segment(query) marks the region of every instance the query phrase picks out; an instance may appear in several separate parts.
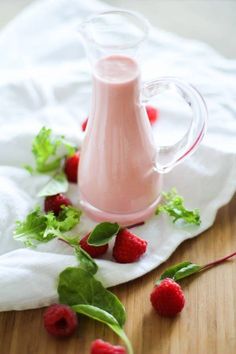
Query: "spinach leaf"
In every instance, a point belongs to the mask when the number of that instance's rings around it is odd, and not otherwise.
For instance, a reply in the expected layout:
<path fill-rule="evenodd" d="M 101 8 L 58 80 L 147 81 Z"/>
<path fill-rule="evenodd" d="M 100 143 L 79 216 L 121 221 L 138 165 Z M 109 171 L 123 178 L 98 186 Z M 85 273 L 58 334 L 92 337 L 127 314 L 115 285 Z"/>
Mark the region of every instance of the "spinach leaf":
<path fill-rule="evenodd" d="M 156 285 L 160 284 L 162 280 L 166 278 L 170 278 L 174 280 L 175 281 L 177 281 L 198 272 L 202 269 L 202 267 L 196 264 L 192 263 L 188 261 L 184 261 L 184 262 L 179 263 L 168 268 L 162 273 L 159 279 L 156 283 Z"/>
<path fill-rule="evenodd" d="M 94 275 L 98 271 L 98 267 L 96 263 L 90 255 L 84 250 L 79 246 L 74 247 L 74 251 L 76 255 L 76 256 L 80 263 L 80 267 L 86 271 Z"/>
<path fill-rule="evenodd" d="M 124 331 L 120 326 L 117 321 L 112 315 L 105 311 L 97 307 L 89 305 L 75 305 L 71 308 L 76 312 L 82 314 L 105 324 L 109 327 L 123 340 L 127 347 L 128 351 L 129 354 L 133 354 L 133 351 L 132 346 L 129 340 Z"/>
<path fill-rule="evenodd" d="M 68 267 L 60 274 L 59 279 L 58 290 L 59 298 L 60 302 L 71 306 L 76 305 L 89 305 L 97 307 L 107 312 L 113 316 L 121 327 L 124 325 L 126 319 L 125 310 L 122 304 L 116 296 L 109 291 L 105 289 L 101 283 L 93 277 L 93 275 L 85 270 L 80 268 Z"/>
<path fill-rule="evenodd" d="M 95 227 L 91 233 L 88 239 L 88 244 L 90 245 L 99 246 L 107 244 L 114 236 L 116 236 L 120 229 L 120 227 L 117 223 L 103 222 L 102 222 Z"/>
<path fill-rule="evenodd" d="M 68 188 L 69 185 L 66 177 L 64 173 L 59 173 L 56 175 L 51 179 L 49 181 L 40 191 L 37 195 L 38 197 L 42 197 L 55 195 L 59 193 L 63 193 L 67 192 Z"/>
<path fill-rule="evenodd" d="M 191 263 L 185 267 L 182 268 L 176 272 L 174 276 L 174 280 L 177 281 L 181 279 L 185 278 L 200 271 L 202 268 L 201 266 L 196 264 Z"/>

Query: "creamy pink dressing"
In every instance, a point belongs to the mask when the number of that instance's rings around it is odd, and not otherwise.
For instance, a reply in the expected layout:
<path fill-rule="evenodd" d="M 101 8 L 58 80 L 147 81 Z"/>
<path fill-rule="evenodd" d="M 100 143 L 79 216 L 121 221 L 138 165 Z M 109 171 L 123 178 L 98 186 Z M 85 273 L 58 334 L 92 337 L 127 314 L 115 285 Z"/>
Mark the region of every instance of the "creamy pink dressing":
<path fill-rule="evenodd" d="M 116 55 L 102 58 L 95 64 L 93 76 L 93 88 L 92 107 L 85 140 L 82 148 L 79 171 L 79 184 L 82 202 L 89 203 L 94 207 L 108 213 L 131 214 L 143 210 L 156 201 L 160 193 L 160 176 L 155 170 L 156 151 L 149 122 L 144 108 L 140 106 L 139 92 L 140 88 L 140 73 L 138 64 L 134 59 L 124 56 Z"/>

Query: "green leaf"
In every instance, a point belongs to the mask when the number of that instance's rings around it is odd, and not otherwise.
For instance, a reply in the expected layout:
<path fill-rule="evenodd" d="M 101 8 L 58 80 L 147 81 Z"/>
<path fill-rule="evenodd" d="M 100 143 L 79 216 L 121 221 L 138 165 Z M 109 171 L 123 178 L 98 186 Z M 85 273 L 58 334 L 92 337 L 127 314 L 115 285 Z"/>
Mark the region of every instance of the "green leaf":
<path fill-rule="evenodd" d="M 75 305 L 71 307 L 75 312 L 82 314 L 91 318 L 98 321 L 108 325 L 108 324 L 113 325 L 119 326 L 118 322 L 117 321 L 111 314 L 106 311 L 101 309 L 101 308 L 94 306 L 85 304 L 81 304 L 79 305 Z"/>
<path fill-rule="evenodd" d="M 190 264 L 176 272 L 173 279 L 176 281 L 187 277 L 200 271 L 202 267 L 196 264 L 190 263 Z"/>
<path fill-rule="evenodd" d="M 116 325 L 108 324 L 109 327 L 123 340 L 126 345 L 126 346 L 128 350 L 128 354 L 132 354 L 134 353 L 133 350 L 132 345 L 129 339 L 124 331 L 121 327 Z"/>
<path fill-rule="evenodd" d="M 80 239 L 78 237 L 66 236 L 60 236 L 60 240 L 63 240 L 68 244 L 74 249 L 74 252 L 80 264 L 80 268 L 81 268 L 88 272 L 92 274 L 96 274 L 97 270 L 98 272 L 98 267 L 96 263 L 92 257 L 84 250 L 80 247 L 79 243 Z"/>
<path fill-rule="evenodd" d="M 104 245 L 108 243 L 114 236 L 116 236 L 120 229 L 120 227 L 117 223 L 103 222 L 102 222 L 95 227 L 91 233 L 88 239 L 88 243 L 89 245 L 98 246 Z"/>
<path fill-rule="evenodd" d="M 178 220 L 182 220 L 186 223 L 191 224 L 200 225 L 201 221 L 199 211 L 198 209 L 191 210 L 187 210 L 184 205 L 184 201 L 182 197 L 178 195 L 176 190 L 173 188 L 170 192 L 166 193 L 163 193 L 163 203 L 158 206 L 155 213 L 157 215 L 161 213 L 162 212 L 166 212 L 172 218 L 174 223 Z"/>
<path fill-rule="evenodd" d="M 62 209 L 58 216 L 56 218 L 54 214 L 50 214 L 50 213 L 46 214 L 46 218 L 48 219 L 48 227 L 51 227 L 57 229 L 62 232 L 66 232 L 71 230 L 80 222 L 80 218 L 82 213 L 79 209 L 73 207 L 73 206 L 67 205 L 69 206 L 62 206 L 61 209 Z"/>
<path fill-rule="evenodd" d="M 83 315 L 87 316 L 93 319 L 103 323 L 110 327 L 124 342 L 126 344 L 128 351 L 129 354 L 133 354 L 133 351 L 132 346 L 129 340 L 124 331 L 119 325 L 116 319 L 109 313 L 97 307 L 89 305 L 76 305 L 71 308 L 76 312 Z"/>
<path fill-rule="evenodd" d="M 96 263 L 90 255 L 84 250 L 79 246 L 77 245 L 78 246 L 73 246 L 76 256 L 80 263 L 80 267 L 86 271 L 94 275 L 95 274 L 97 273 L 98 269 L 98 267 Z"/>
<path fill-rule="evenodd" d="M 82 249 L 79 243 L 80 240 L 79 237 L 60 235 L 59 240 L 63 241 L 72 247 L 74 251 L 76 257 L 80 264 L 80 268 L 81 268 L 90 273 L 94 275 L 98 271 L 98 267 L 96 263 L 92 257 L 85 251 Z"/>
<path fill-rule="evenodd" d="M 67 192 L 68 188 L 69 185 L 66 177 L 64 173 L 59 173 L 56 175 L 51 179 L 49 181 L 40 191 L 37 195 L 37 197 L 42 197 L 55 195 L 59 193 L 63 193 Z"/>
<path fill-rule="evenodd" d="M 36 170 L 39 172 L 48 172 L 58 168 L 59 167 L 61 162 L 61 158 L 56 157 L 53 161 L 49 161 L 49 159 L 55 156 L 58 148 L 61 144 L 61 139 L 53 139 L 52 137 L 52 133 L 51 129 L 46 129 L 48 128 L 43 127 L 35 138 L 33 142 L 32 149 L 32 151 L 35 157 L 36 165 Z"/>
<path fill-rule="evenodd" d="M 171 278 L 173 279 L 176 273 L 181 269 L 192 263 L 187 261 L 186 261 L 175 265 L 168 268 L 161 274 L 160 279 L 157 283 L 158 283 L 162 282 L 160 281 L 166 278 Z"/>
<path fill-rule="evenodd" d="M 64 139 L 64 136 L 56 136 L 58 137 L 52 135 L 52 130 L 45 127 L 43 127 L 37 135 L 34 140 L 32 146 L 32 153 L 34 154 L 36 165 L 36 171 L 42 173 L 47 173 L 58 169 L 61 165 L 62 161 L 66 155 L 71 155 L 76 151 L 75 147 Z M 63 147 L 67 150 L 67 154 L 61 155 L 63 156 L 58 156 L 58 149 L 61 145 Z"/>
<path fill-rule="evenodd" d="M 41 212 L 39 207 L 36 207 L 33 211 L 29 213 L 24 221 L 17 221 L 16 223 L 16 227 L 14 233 L 14 239 L 22 241 L 27 247 L 31 247 L 38 243 L 44 243 L 49 241 L 55 237 L 52 233 L 46 234 L 45 233 L 46 227 L 47 229 L 47 219 L 46 219 L 44 214 Z"/>
<path fill-rule="evenodd" d="M 170 278 L 176 281 L 177 281 L 198 272 L 202 267 L 196 264 L 194 264 L 188 261 L 185 261 L 175 265 L 168 268 L 161 274 L 160 278 L 156 283 L 157 285 L 161 283 L 162 280 L 166 278 Z"/>
<path fill-rule="evenodd" d="M 51 212 L 44 214 L 38 206 L 26 216 L 25 220 L 16 222 L 16 227 L 14 233 L 14 239 L 22 241 L 27 247 L 31 247 L 35 246 L 40 243 L 44 243 L 48 242 L 54 238 L 57 237 L 63 236 L 62 233 L 70 230 L 79 223 L 80 219 L 81 211 L 76 209 L 71 206 L 65 206 L 59 214 L 58 218 Z"/>
<path fill-rule="evenodd" d="M 76 305 L 89 305 L 97 307 L 107 312 L 113 316 L 117 321 L 121 327 L 124 325 L 126 316 L 125 315 L 125 310 L 122 304 L 116 296 L 109 291 L 105 289 L 101 283 L 94 278 L 92 274 L 80 268 L 68 267 L 60 274 L 59 278 L 58 291 L 60 302 L 71 306 Z"/>
<path fill-rule="evenodd" d="M 72 230 L 80 221 L 81 211 L 71 206 L 61 206 L 62 210 L 61 211 L 57 217 L 52 213 L 48 213 L 44 215 L 47 220 L 47 227 L 45 230 L 45 235 L 53 235 L 59 237 L 63 237 L 63 233 Z"/>

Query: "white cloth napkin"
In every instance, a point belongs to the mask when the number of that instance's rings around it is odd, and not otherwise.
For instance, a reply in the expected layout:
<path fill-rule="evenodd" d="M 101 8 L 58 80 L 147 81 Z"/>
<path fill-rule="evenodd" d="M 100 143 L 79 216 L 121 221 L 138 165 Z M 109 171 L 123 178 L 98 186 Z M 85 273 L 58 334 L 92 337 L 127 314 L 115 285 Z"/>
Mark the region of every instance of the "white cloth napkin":
<path fill-rule="evenodd" d="M 81 123 L 87 115 L 91 88 L 89 70 L 82 46 L 74 30 L 74 26 L 93 12 L 102 11 L 108 7 L 96 1 L 65 0 L 45 0 L 34 4 L 27 9 L 1 32 L 0 40 L 0 180 L 0 310 L 27 309 L 46 305 L 56 300 L 56 283 L 59 272 L 67 266 L 77 264 L 69 247 L 54 240 L 34 250 L 24 248 L 22 244 L 14 240 L 12 236 L 15 221 L 23 218 L 37 204 L 36 193 L 45 183 L 47 176 L 31 176 L 22 168 L 23 164 L 32 163 L 31 148 L 32 139 L 43 125 L 50 127 L 57 133 L 62 133 L 75 142 L 81 142 Z M 133 231 L 147 240 L 149 245 L 147 254 L 137 263 L 129 264 L 118 264 L 111 261 L 111 250 L 106 258 L 98 260 L 99 270 L 98 277 L 107 286 L 119 284 L 138 277 L 153 269 L 166 260 L 182 241 L 197 235 L 208 228 L 213 224 L 217 210 L 231 199 L 236 188 L 236 61 L 226 60 L 205 44 L 181 38 L 176 35 L 152 28 L 149 41 L 142 51 L 143 79 L 149 79 L 165 75 L 178 76 L 192 82 L 204 96 L 209 110 L 209 124 L 208 133 L 197 152 L 165 177 L 163 189 L 168 190 L 174 185 L 184 197 L 189 208 L 200 208 L 202 223 L 199 228 L 190 226 L 184 228 L 174 225 L 164 216 L 154 217 L 143 226 L 137 228 Z M 160 121 L 153 129 L 155 136 L 164 121 L 171 118 L 175 128 L 171 130 L 166 125 L 163 129 L 170 139 L 183 127 L 182 115 L 176 107 L 168 107 L 160 102 Z M 90 230 L 94 224 L 84 216 L 78 230 L 81 235 Z M 71 186 L 69 193 L 74 202 L 78 203 L 75 187 Z"/>

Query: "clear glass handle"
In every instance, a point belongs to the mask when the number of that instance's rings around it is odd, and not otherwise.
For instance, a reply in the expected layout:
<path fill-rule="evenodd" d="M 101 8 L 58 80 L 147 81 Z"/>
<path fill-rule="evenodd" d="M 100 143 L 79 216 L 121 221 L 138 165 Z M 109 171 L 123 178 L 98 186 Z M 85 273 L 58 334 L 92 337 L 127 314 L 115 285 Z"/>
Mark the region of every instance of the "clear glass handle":
<path fill-rule="evenodd" d="M 207 108 L 205 102 L 199 92 L 191 85 L 175 77 L 164 77 L 157 80 L 150 81 L 144 83 L 141 94 L 142 100 L 147 102 L 150 99 L 166 90 L 172 89 L 174 88 L 183 98 L 192 110 L 193 114 L 191 123 L 189 128 L 182 138 L 176 143 L 170 146 L 157 146 L 158 153 L 157 155 L 156 168 L 159 173 L 167 173 L 179 163 L 196 150 L 202 139 L 206 130 L 207 112 Z"/>

